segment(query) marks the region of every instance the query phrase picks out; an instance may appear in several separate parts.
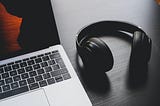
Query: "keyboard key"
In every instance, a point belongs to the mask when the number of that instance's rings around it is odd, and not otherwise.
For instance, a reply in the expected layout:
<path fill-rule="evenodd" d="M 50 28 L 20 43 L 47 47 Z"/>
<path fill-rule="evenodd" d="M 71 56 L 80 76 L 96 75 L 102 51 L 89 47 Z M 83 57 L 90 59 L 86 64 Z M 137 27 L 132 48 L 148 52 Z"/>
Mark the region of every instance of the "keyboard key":
<path fill-rule="evenodd" d="M 12 89 L 15 89 L 19 87 L 18 82 L 14 82 L 16 83 L 12 83 L 11 86 Z"/>
<path fill-rule="evenodd" d="M 18 76 L 14 76 L 13 79 L 14 81 L 18 81 L 21 80 L 20 75 L 16 75 Z"/>
<path fill-rule="evenodd" d="M 4 79 L 9 77 L 9 74 L 7 73 L 3 73 L 2 76 L 3 80 Z"/>
<path fill-rule="evenodd" d="M 48 56 L 52 59 L 59 58 L 60 56 L 60 54 L 59 53 L 55 53 Z"/>
<path fill-rule="evenodd" d="M 34 83 L 35 82 L 34 78 L 31 78 L 27 79 L 28 84 Z"/>
<path fill-rule="evenodd" d="M 40 81 L 43 80 L 42 76 L 40 75 L 38 76 L 36 76 L 35 79 L 36 81 Z"/>
<path fill-rule="evenodd" d="M 36 65 L 33 65 L 34 70 L 41 68 L 39 64 L 34 64 Z"/>
<path fill-rule="evenodd" d="M 1 65 L 0 64 L 0 68 L 5 67 L 7 65 L 5 64 Z"/>
<path fill-rule="evenodd" d="M 47 67 L 48 65 L 48 63 L 46 62 L 42 62 L 41 65 L 41 67 Z"/>
<path fill-rule="evenodd" d="M 37 72 L 38 74 L 42 74 L 45 73 L 44 70 L 45 69 L 38 69 Z"/>
<path fill-rule="evenodd" d="M 46 55 L 50 55 L 52 53 L 50 52 L 46 53 L 44 54 Z"/>
<path fill-rule="evenodd" d="M 56 82 L 58 82 L 63 81 L 63 80 L 62 76 L 58 76 L 56 77 L 55 78 Z"/>
<path fill-rule="evenodd" d="M 50 67 L 45 67 L 45 71 L 47 72 L 51 72 L 52 70 L 53 69 L 49 66 Z"/>
<path fill-rule="evenodd" d="M 13 65 L 15 63 L 13 62 L 9 63 L 6 65 Z"/>
<path fill-rule="evenodd" d="M 36 76 L 37 75 L 36 71 L 31 71 L 33 72 L 29 72 L 30 77 Z"/>
<path fill-rule="evenodd" d="M 19 68 L 19 64 L 16 64 L 12 65 L 12 67 L 14 70 Z"/>
<path fill-rule="evenodd" d="M 0 93 L 0 99 L 2 99 L 15 95 L 25 92 L 29 91 L 28 87 L 26 86 L 16 89 L 8 91 L 9 92 Z"/>
<path fill-rule="evenodd" d="M 29 72 L 33 70 L 32 66 L 27 66 L 29 67 L 25 67 L 26 72 Z"/>
<path fill-rule="evenodd" d="M 30 57 L 30 59 L 34 59 L 38 57 L 34 56 L 32 57 Z"/>
<path fill-rule="evenodd" d="M 49 85 L 55 83 L 55 82 L 54 78 L 49 78 L 51 79 L 47 79 L 47 81 Z"/>
<path fill-rule="evenodd" d="M 25 73 L 25 72 L 24 68 L 16 70 L 18 71 L 18 75 L 19 74 Z"/>
<path fill-rule="evenodd" d="M 25 73 L 21 75 L 22 79 L 24 79 L 29 78 L 29 77 L 28 73 Z"/>
<path fill-rule="evenodd" d="M 48 60 L 49 65 L 53 65 L 56 64 L 54 60 L 50 60 L 49 62 Z"/>
<path fill-rule="evenodd" d="M 46 56 L 42 57 L 43 62 L 44 61 L 46 61 L 50 60 L 48 56 Z"/>
<path fill-rule="evenodd" d="M 34 60 L 36 61 L 34 62 L 38 63 L 42 62 L 42 59 L 40 58 L 38 58 Z"/>
<path fill-rule="evenodd" d="M 35 64 L 34 60 L 31 60 L 27 61 L 28 65 L 32 65 Z"/>
<path fill-rule="evenodd" d="M 59 51 L 57 50 L 53 51 L 51 52 L 53 53 L 57 53 Z"/>
<path fill-rule="evenodd" d="M 24 61 L 24 62 L 29 60 L 29 58 L 26 58 L 22 60 Z"/>
<path fill-rule="evenodd" d="M 47 85 L 47 84 L 46 80 L 41 81 L 39 83 L 40 87 L 48 86 Z"/>
<path fill-rule="evenodd" d="M 68 73 L 64 74 L 63 75 L 63 79 L 66 80 L 71 78 L 70 74 Z"/>
<path fill-rule="evenodd" d="M 7 91 L 11 89 L 9 85 L 6 85 L 2 86 L 3 91 Z"/>
<path fill-rule="evenodd" d="M 20 86 L 24 86 L 28 84 L 27 83 L 26 80 L 21 80 L 23 81 L 19 81 Z"/>
<path fill-rule="evenodd" d="M 6 85 L 5 84 L 4 80 L 0 80 L 0 86 Z"/>
<path fill-rule="evenodd" d="M 64 74 L 68 72 L 66 68 L 62 69 L 56 71 L 52 71 L 51 73 L 52 77 L 58 76 L 59 75 Z"/>
<path fill-rule="evenodd" d="M 2 68 L 0 68 L 0 74 L 4 73 L 4 69 Z"/>
<path fill-rule="evenodd" d="M 38 55 L 38 57 L 43 57 L 44 55 L 45 54 L 42 54 Z"/>
<path fill-rule="evenodd" d="M 27 63 L 25 62 L 23 62 L 21 63 L 20 64 L 21 67 L 26 67 L 27 65 Z"/>
<path fill-rule="evenodd" d="M 12 83 L 13 82 L 12 78 L 9 78 L 5 79 L 6 84 Z"/>
<path fill-rule="evenodd" d="M 30 90 L 36 89 L 40 87 L 39 86 L 38 83 L 34 83 L 29 85 Z"/>
<path fill-rule="evenodd" d="M 65 68 L 66 67 L 64 63 L 59 63 L 60 68 Z"/>
<path fill-rule="evenodd" d="M 8 66 L 4 67 L 5 72 L 11 71 L 12 70 L 11 66 Z"/>
<path fill-rule="evenodd" d="M 62 59 L 63 58 L 58 58 L 57 60 L 56 58 L 56 63 L 58 63 L 61 68 L 65 68 L 65 65 Z"/>
<path fill-rule="evenodd" d="M 56 63 L 62 63 L 63 62 L 62 58 L 59 58 L 55 59 Z"/>
<path fill-rule="evenodd" d="M 19 60 L 14 63 L 19 63 L 23 61 L 21 60 Z"/>
<path fill-rule="evenodd" d="M 51 77 L 50 73 L 45 73 L 47 74 L 43 74 L 43 78 L 46 79 L 51 78 Z"/>
<path fill-rule="evenodd" d="M 10 76 L 14 76 L 17 75 L 17 71 L 15 70 L 16 71 L 11 71 L 10 74 Z"/>
<path fill-rule="evenodd" d="M 53 65 L 52 68 L 55 70 L 61 69 L 60 68 L 58 64 L 57 65 Z"/>

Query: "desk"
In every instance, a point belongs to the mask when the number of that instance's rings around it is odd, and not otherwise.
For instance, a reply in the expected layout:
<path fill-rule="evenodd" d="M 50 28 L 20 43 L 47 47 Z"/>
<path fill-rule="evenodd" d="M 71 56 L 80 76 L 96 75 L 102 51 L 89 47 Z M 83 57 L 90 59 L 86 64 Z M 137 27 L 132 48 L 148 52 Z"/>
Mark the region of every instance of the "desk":
<path fill-rule="evenodd" d="M 160 82 L 159 84 L 160 78 L 160 73 L 159 69 L 160 63 L 160 35 L 159 37 L 160 31 L 160 8 L 154 0 L 68 0 L 53 0 L 52 4 L 54 8 L 54 12 L 57 24 L 61 42 L 67 52 L 67 53 L 83 84 L 93 105 L 94 106 L 159 106 L 160 104 L 159 97 L 160 99 Z M 76 34 L 83 27 L 91 23 L 96 22 L 103 20 L 117 20 L 124 21 L 132 23 L 141 27 L 153 41 L 152 50 L 152 54 L 151 59 L 148 66 L 148 74 L 145 82 L 138 85 L 132 86 L 128 81 L 128 65 L 130 53 L 131 44 L 123 39 L 119 39 L 112 37 L 104 37 L 103 40 L 108 44 L 112 51 L 115 61 L 113 69 L 107 73 L 109 81 L 109 89 L 104 93 L 95 92 L 92 88 L 87 87 L 87 85 L 84 80 L 81 76 L 81 71 L 78 67 L 76 60 L 76 53 L 77 53 L 75 44 Z M 97 86 L 95 82 L 95 87 Z"/>
<path fill-rule="evenodd" d="M 160 104 L 159 97 L 160 99 L 160 82 L 159 84 L 160 78 L 160 70 L 159 72 L 160 64 L 160 36 L 159 38 L 160 30 L 160 21 L 159 23 L 160 15 L 160 8 L 154 0 L 93 0 L 52 0 L 52 3 L 61 42 L 65 49 L 70 59 L 72 64 L 76 71 L 90 99 L 94 106 L 159 106 Z M 94 91 L 96 90 L 92 89 L 97 86 L 97 81 L 93 87 L 93 88 L 89 87 L 81 75 L 81 71 L 77 63 L 77 54 L 75 42 L 77 32 L 83 27 L 88 24 L 104 20 L 116 20 L 129 22 L 142 27 L 142 29 L 146 32 L 148 36 L 152 38 L 153 43 L 152 48 L 152 54 L 151 59 L 148 66 L 148 74 L 144 82 L 139 84 L 132 85 L 129 80 L 128 70 L 128 65 L 131 47 L 131 44 L 125 40 L 113 37 L 106 37 L 102 38 L 109 46 L 111 48 L 114 58 L 115 62 L 112 70 L 106 73 L 107 79 L 108 77 L 108 82 L 103 82 L 102 85 L 107 83 L 107 87 L 105 92 Z M 137 83 L 144 79 L 139 78 Z"/>

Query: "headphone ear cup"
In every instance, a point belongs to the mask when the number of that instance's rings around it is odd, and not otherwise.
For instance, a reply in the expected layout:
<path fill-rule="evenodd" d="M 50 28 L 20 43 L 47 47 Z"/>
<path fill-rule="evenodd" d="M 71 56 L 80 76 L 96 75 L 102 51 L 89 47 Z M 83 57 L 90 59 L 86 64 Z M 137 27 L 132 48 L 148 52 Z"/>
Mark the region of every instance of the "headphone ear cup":
<path fill-rule="evenodd" d="M 149 55 L 148 52 L 149 51 L 148 48 L 149 43 L 148 40 L 149 42 L 147 35 L 146 37 L 145 33 L 139 31 L 135 31 L 137 32 L 134 32 L 132 45 L 131 52 L 130 63 L 132 66 L 136 66 L 145 65 L 148 61 L 149 56 L 147 55 Z"/>
<path fill-rule="evenodd" d="M 148 52 L 147 57 L 148 62 L 149 61 L 151 57 L 152 46 L 152 42 L 151 38 L 147 38 L 149 39 L 146 41 L 148 41 L 147 46 L 147 54 Z"/>
<path fill-rule="evenodd" d="M 86 67 L 90 69 L 103 70 L 102 72 L 104 73 L 105 72 L 110 70 L 111 68 L 112 70 L 113 64 L 113 57 L 111 52 L 108 46 L 101 40 L 97 38 L 90 38 L 83 44 L 84 54 L 83 56 L 85 57 L 82 57 L 82 60 L 85 66 Z"/>

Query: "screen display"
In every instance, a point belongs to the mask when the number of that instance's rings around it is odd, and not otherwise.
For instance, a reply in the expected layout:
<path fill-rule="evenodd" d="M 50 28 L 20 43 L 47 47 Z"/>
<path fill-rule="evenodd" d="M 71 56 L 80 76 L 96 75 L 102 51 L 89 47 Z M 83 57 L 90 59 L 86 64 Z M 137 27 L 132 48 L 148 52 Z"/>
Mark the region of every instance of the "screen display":
<path fill-rule="evenodd" d="M 51 5 L 50 0 L 1 0 L 0 3 L 0 60 L 5 59 L 14 56 L 20 55 L 29 52 L 49 47 L 60 43 L 59 39 L 56 25 Z"/>

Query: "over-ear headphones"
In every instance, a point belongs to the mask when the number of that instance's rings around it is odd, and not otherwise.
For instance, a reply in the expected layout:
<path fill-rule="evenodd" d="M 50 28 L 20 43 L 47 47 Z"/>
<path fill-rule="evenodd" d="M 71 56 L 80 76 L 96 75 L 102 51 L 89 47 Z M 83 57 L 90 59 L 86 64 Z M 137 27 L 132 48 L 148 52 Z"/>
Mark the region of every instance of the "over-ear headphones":
<path fill-rule="evenodd" d="M 124 37 L 128 37 L 131 39 L 132 43 L 130 59 L 130 64 L 133 66 L 138 66 L 148 64 L 149 61 L 151 56 L 151 47 L 152 43 L 151 40 L 142 29 L 136 26 L 125 22 L 113 21 L 100 21 L 102 22 L 97 22 L 90 25 L 89 25 L 81 30 L 78 34 L 76 42 L 77 49 L 78 53 L 82 60 L 85 67 L 91 68 L 93 69 L 94 68 L 102 70 L 101 72 L 105 72 L 110 70 L 111 68 L 112 70 L 113 64 L 114 62 L 112 53 L 110 49 L 107 45 L 106 43 L 105 43 L 101 40 L 98 37 L 110 35 L 114 35 L 115 31 L 117 33 L 123 33 Z"/>

